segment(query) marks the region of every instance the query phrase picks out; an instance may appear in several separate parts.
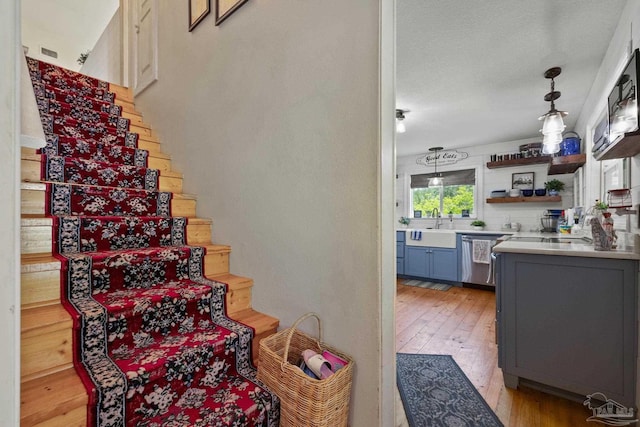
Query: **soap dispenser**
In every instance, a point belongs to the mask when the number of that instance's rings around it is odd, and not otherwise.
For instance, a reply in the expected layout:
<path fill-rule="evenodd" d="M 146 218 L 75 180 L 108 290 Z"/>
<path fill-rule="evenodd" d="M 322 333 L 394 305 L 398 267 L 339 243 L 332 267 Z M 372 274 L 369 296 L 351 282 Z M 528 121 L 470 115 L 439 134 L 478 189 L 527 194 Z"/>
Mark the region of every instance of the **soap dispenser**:
<path fill-rule="evenodd" d="M 448 215 L 449 221 L 449 229 L 453 229 L 454 228 L 453 225 L 453 213 L 449 213 Z"/>

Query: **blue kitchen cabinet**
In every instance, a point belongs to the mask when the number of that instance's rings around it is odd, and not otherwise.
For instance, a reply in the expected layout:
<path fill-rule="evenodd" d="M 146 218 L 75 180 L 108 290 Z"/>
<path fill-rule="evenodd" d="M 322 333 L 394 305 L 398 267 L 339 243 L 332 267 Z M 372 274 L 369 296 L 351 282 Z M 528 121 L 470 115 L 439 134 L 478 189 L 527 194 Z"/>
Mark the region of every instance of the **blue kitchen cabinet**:
<path fill-rule="evenodd" d="M 457 250 L 453 248 L 443 248 L 415 246 L 405 246 L 404 271 L 404 275 L 430 279 L 435 279 L 451 281 L 457 281 Z"/>
<path fill-rule="evenodd" d="M 404 260 L 405 238 L 405 231 L 396 231 L 396 249 L 397 271 L 397 275 L 404 275 Z"/>

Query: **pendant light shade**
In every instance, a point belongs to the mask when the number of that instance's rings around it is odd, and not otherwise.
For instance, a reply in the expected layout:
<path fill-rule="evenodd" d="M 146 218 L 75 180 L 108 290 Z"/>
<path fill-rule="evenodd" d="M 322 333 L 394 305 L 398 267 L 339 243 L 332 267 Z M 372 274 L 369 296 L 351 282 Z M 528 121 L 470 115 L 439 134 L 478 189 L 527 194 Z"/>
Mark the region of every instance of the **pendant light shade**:
<path fill-rule="evenodd" d="M 428 150 L 434 152 L 434 176 L 428 179 L 428 187 L 440 187 L 444 185 L 444 181 L 442 175 L 437 172 L 437 168 L 438 152 L 444 148 L 442 147 L 433 147 Z"/>
<path fill-rule="evenodd" d="M 560 133 L 551 133 L 543 136 L 543 145 L 556 145 L 561 143 L 562 141 L 562 134 Z"/>
<path fill-rule="evenodd" d="M 559 111 L 554 113 L 547 113 L 544 117 L 543 127 L 541 131 L 544 135 L 555 133 L 562 133 L 566 127 L 563 122 L 562 115 Z"/>
<path fill-rule="evenodd" d="M 555 90 L 555 85 L 554 78 L 558 76 L 561 72 L 561 67 L 554 67 L 544 72 L 544 77 L 551 80 L 551 91 L 544 96 L 544 100 L 551 103 L 551 108 L 547 113 L 539 117 L 538 120 L 544 120 L 541 132 L 543 135 L 543 154 L 554 154 L 560 151 L 560 144 L 562 141 L 562 133 L 566 127 L 562 118 L 569 113 L 563 111 L 559 111 L 555 107 L 554 101 L 561 96 L 561 92 Z"/>

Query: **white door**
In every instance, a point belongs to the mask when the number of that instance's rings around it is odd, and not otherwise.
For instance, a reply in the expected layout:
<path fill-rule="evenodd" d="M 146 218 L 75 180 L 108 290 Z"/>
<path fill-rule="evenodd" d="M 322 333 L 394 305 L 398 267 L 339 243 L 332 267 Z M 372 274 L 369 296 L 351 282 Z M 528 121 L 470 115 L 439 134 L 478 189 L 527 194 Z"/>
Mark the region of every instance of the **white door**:
<path fill-rule="evenodd" d="M 134 94 L 137 95 L 151 84 L 157 80 L 157 40 L 158 4 L 157 0 L 135 0 L 134 15 L 133 53 L 134 79 Z"/>

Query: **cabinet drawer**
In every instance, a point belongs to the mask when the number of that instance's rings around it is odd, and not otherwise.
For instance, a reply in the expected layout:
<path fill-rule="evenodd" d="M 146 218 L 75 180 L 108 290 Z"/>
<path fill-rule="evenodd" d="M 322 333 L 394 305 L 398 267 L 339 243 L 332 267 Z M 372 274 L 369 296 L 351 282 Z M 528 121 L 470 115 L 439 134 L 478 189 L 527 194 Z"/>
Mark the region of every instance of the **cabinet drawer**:
<path fill-rule="evenodd" d="M 405 242 L 405 238 L 406 232 L 404 231 L 396 231 L 396 238 L 397 242 Z"/>
<path fill-rule="evenodd" d="M 402 258 L 397 258 L 397 275 L 403 275 L 404 273 L 404 259 Z"/>
<path fill-rule="evenodd" d="M 397 243 L 397 247 L 396 254 L 397 258 L 404 258 L 404 250 L 405 246 L 404 243 L 399 242 Z"/>

